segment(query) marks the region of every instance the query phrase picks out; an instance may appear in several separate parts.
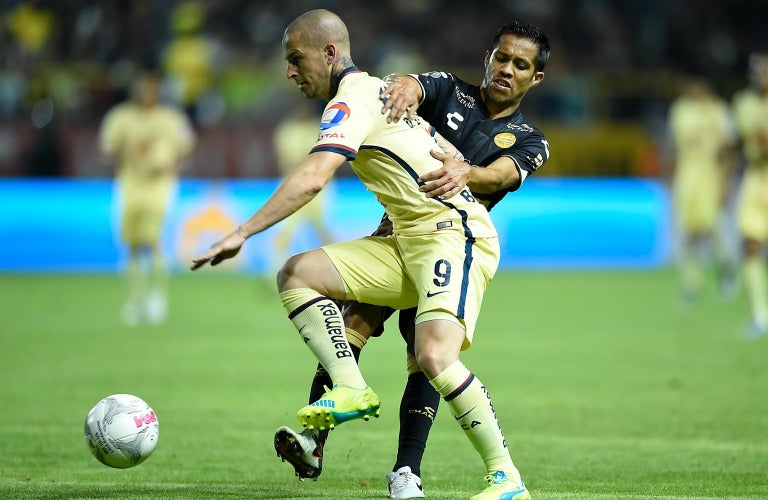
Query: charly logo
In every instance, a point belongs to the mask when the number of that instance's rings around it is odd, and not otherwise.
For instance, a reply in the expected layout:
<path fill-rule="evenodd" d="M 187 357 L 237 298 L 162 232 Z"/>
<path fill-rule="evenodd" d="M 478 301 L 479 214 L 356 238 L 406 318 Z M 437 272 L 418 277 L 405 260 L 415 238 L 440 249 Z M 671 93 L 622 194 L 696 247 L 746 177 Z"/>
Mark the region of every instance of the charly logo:
<path fill-rule="evenodd" d="M 351 113 L 350 109 L 346 103 L 342 102 L 338 102 L 329 106 L 322 115 L 320 126 L 321 130 L 326 130 L 342 123 L 348 119 Z"/>
<path fill-rule="evenodd" d="M 493 138 L 495 145 L 502 149 L 510 147 L 516 143 L 516 137 L 513 133 L 503 132 L 498 134 Z"/>

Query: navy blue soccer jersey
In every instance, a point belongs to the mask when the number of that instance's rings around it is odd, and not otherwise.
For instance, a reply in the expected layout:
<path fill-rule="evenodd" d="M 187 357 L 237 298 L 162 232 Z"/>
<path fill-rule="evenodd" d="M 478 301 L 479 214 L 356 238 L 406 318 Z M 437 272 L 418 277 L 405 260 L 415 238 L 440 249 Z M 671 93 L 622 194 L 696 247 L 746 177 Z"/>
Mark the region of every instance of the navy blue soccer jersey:
<path fill-rule="evenodd" d="M 502 156 L 509 156 L 516 164 L 523 180 L 549 159 L 549 146 L 542 132 L 530 124 L 519 109 L 509 116 L 492 120 L 482 100 L 479 86 L 470 84 L 449 73 L 438 72 L 415 75 L 422 86 L 424 98 L 418 109 L 418 114 L 426 119 L 446 139 L 459 149 L 468 161 L 474 165 L 485 167 Z M 473 193 L 489 210 L 509 192 L 517 190 L 519 185 L 492 194 Z"/>

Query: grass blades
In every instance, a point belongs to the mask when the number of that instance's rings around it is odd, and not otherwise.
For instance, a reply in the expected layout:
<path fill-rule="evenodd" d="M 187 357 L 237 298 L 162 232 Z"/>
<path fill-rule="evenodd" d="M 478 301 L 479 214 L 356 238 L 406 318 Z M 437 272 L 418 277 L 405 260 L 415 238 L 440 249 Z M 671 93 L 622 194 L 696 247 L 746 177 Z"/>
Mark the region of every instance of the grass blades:
<path fill-rule="evenodd" d="M 281 425 L 297 426 L 295 413 L 306 401 L 315 362 L 286 317 L 271 280 L 208 269 L 198 274 L 184 273 L 172 277 L 169 321 L 162 326 L 123 327 L 118 318 L 125 288 L 120 276 L 0 275 L 0 498 L 313 498 L 350 499 L 387 498 L 385 475 L 395 462 L 399 398 L 405 381 L 404 347 L 392 320 L 383 336 L 370 342 L 362 355 L 363 373 L 382 399 L 382 418 L 346 423 L 333 432 L 325 450 L 324 472 L 318 481 L 297 482 L 288 463 L 281 463 L 272 448 L 272 432 Z M 467 366 L 487 385 L 514 458 L 534 499 L 768 498 L 768 338 L 747 341 L 744 335 L 748 308 L 743 296 L 724 303 L 712 291 L 687 308 L 678 303 L 676 274 L 671 270 L 633 272 L 508 272 L 497 275 L 488 291 L 472 348 L 461 356 Z M 120 392 L 136 393 L 155 409 L 161 426 L 158 448 L 146 462 L 129 470 L 113 470 L 98 463 L 88 452 L 81 430 L 86 413 L 103 396 Z M 429 499 L 465 499 L 484 488 L 482 463 L 443 405 L 436 420 L 422 467 L 425 491 Z"/>

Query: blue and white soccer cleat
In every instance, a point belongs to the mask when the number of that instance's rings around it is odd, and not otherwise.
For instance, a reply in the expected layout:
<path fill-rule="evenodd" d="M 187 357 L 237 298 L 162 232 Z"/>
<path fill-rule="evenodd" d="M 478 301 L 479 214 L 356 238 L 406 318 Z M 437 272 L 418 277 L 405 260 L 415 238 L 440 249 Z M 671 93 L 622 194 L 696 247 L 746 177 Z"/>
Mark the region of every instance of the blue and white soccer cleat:
<path fill-rule="evenodd" d="M 492 474 L 488 474 L 484 477 L 489 484 L 484 490 L 477 495 L 473 496 L 470 500 L 530 500 L 530 494 L 522 481 L 518 483 L 510 478 L 502 471 L 498 471 Z"/>
<path fill-rule="evenodd" d="M 313 403 L 302 408 L 297 414 L 298 422 L 310 430 L 332 429 L 337 425 L 350 420 L 359 419 L 369 420 L 371 415 L 379 417 L 380 399 L 370 387 L 358 389 L 342 385 L 334 385 L 333 389 L 329 390 L 318 400 Z"/>

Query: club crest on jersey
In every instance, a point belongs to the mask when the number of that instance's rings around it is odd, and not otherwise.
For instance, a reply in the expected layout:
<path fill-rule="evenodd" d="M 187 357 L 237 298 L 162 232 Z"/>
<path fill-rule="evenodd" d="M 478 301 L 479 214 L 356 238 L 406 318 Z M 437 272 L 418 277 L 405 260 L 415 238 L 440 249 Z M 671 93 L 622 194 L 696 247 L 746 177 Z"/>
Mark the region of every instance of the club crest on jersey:
<path fill-rule="evenodd" d="M 350 109 L 346 103 L 342 102 L 337 102 L 328 107 L 323 114 L 321 119 L 320 130 L 326 130 L 342 123 L 348 119 L 351 113 Z"/>
<path fill-rule="evenodd" d="M 516 140 L 516 136 L 514 134 L 506 132 L 502 132 L 494 136 L 493 140 L 496 146 L 503 149 L 508 148 L 515 144 Z"/>

